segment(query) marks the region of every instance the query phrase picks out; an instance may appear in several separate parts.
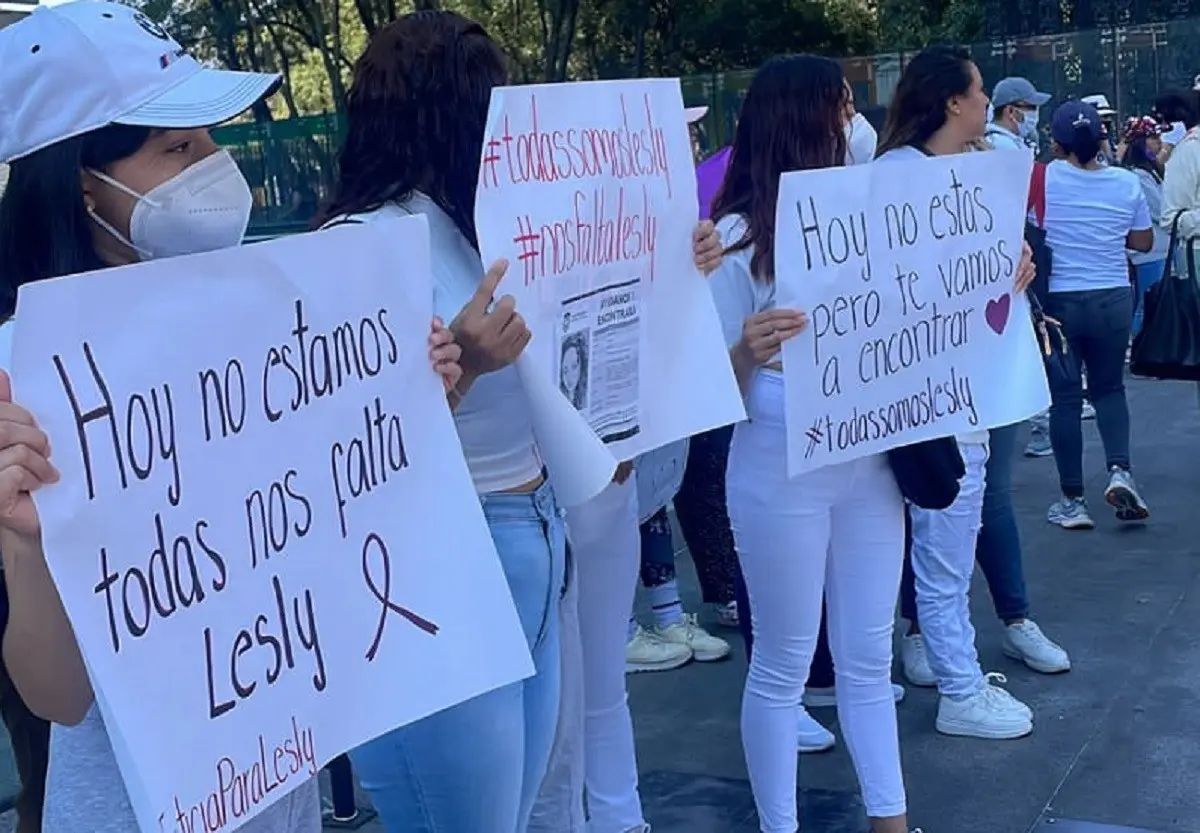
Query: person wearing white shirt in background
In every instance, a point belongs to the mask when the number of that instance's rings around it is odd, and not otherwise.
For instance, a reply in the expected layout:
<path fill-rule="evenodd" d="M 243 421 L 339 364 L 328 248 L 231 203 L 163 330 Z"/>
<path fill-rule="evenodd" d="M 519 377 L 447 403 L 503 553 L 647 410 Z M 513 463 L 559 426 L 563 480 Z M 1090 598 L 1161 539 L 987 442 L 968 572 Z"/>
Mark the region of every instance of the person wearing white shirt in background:
<path fill-rule="evenodd" d="M 975 564 L 976 543 L 981 524 L 989 446 L 987 429 L 958 435 L 957 441 L 966 468 L 957 497 L 949 508 L 938 511 L 909 506 L 912 531 L 911 563 L 915 577 L 917 605 L 924 651 L 940 695 L 935 728 L 944 734 L 990 739 L 1012 739 L 1032 732 L 1032 711 L 998 685 L 1004 676 L 984 673 L 979 664 L 969 606 L 969 590 Z M 950 48 L 928 48 L 907 64 L 891 105 L 875 165 L 960 153 L 985 134 L 988 102 L 978 68 L 964 50 Z M 1022 292 L 1033 279 L 1032 258 L 1027 247 L 1012 277 L 1016 292 Z M 1017 86 L 1021 100 L 1037 92 Z"/>
<path fill-rule="evenodd" d="M 1153 246 L 1152 221 L 1144 192 L 1135 174 L 1120 167 L 1103 165 L 1097 157 L 1105 140 L 1100 114 L 1093 106 L 1079 101 L 1067 101 L 1056 110 L 1051 125 L 1056 160 L 1046 167 L 1044 228 L 1053 259 L 1045 308 L 1047 315 L 1062 323 L 1069 350 L 1087 373 L 1089 393 L 1096 410 L 1098 427 L 1103 442 L 1108 480 L 1104 496 L 1120 521 L 1143 521 L 1150 515 L 1130 472 L 1130 428 L 1124 381 L 1125 361 L 1133 315 L 1133 296 L 1129 283 L 1127 250 L 1149 252 Z M 1062 496 L 1047 512 L 1048 521 L 1065 529 L 1090 529 L 1094 527 L 1084 495 L 1081 379 L 1051 373 L 1051 436 Z"/>
<path fill-rule="evenodd" d="M 1080 101 L 1095 108 L 1099 115 L 1102 127 L 1102 136 L 1101 151 L 1096 160 L 1101 166 L 1114 164 L 1116 160 L 1116 152 L 1117 132 L 1115 127 L 1117 112 L 1110 104 L 1106 96 L 1102 94 L 1095 94 L 1082 97 Z"/>
<path fill-rule="evenodd" d="M 1158 224 L 1168 235 L 1178 218 L 1178 245 L 1173 266 L 1179 276 L 1188 276 L 1186 251 L 1195 247 L 1200 234 L 1200 90 L 1177 94 L 1180 100 L 1179 114 L 1185 121 L 1186 133 L 1176 146 L 1165 166 L 1162 214 Z"/>
<path fill-rule="evenodd" d="M 1039 142 L 1039 120 L 1040 108 L 1050 100 L 1050 95 L 1038 91 L 1029 80 L 1021 77 L 1009 77 L 996 84 L 991 99 L 993 118 L 986 128 L 984 136 L 993 149 L 1003 149 L 1036 150 Z"/>
<path fill-rule="evenodd" d="M 0 33 L 4 109 L 0 110 L 0 162 L 10 163 L 10 178 L 0 204 L 0 268 L 11 303 L 18 285 L 111 267 L 239 246 L 254 204 L 250 188 L 231 156 L 213 142 L 206 127 L 239 115 L 279 87 L 278 75 L 210 70 L 191 58 L 160 26 L 129 6 L 83 0 L 37 10 Z M 12 400 L 9 378 L 0 373 L 0 543 L 11 614 L 2 640 L 7 669 L 32 710 L 53 723 L 43 829 L 53 833 L 128 833 L 138 827 L 87 670 L 44 559 L 38 515 L 29 492 L 60 479 L 49 458 L 48 442 L 31 415 Z M 317 778 L 309 779 L 240 828 L 247 833 L 320 833 L 321 817 Z M 451 333 L 433 321 L 430 338 L 430 360 L 449 391 L 462 375 Z M 0 317 L 11 322 L 11 306 Z"/>
<path fill-rule="evenodd" d="M 1152 110 L 1153 117 L 1171 126 L 1161 137 L 1161 148 L 1158 161 L 1165 166 L 1177 145 L 1183 140 L 1190 128 L 1195 125 L 1197 117 L 1196 106 L 1198 96 L 1195 90 L 1177 90 L 1168 92 L 1156 98 Z"/>
<path fill-rule="evenodd" d="M 741 737 L 762 832 L 791 833 L 798 830 L 796 721 L 819 632 L 823 600 L 827 604 L 829 640 L 834 662 L 839 716 L 874 833 L 907 833 L 906 799 L 901 768 L 891 674 L 894 612 L 904 552 L 904 503 L 885 454 L 827 466 L 792 479 L 787 473 L 781 344 L 808 326 L 804 311 L 776 308 L 774 246 L 776 206 L 780 179 L 784 172 L 842 166 L 847 160 L 848 95 L 841 66 L 827 58 L 797 55 L 772 59 L 756 72 L 743 103 L 725 181 L 712 210 L 727 253 L 710 282 L 734 370 L 746 400 L 749 419 L 736 425 L 730 451 L 726 484 L 729 518 L 750 601 L 754 644 L 742 702 Z"/>
<path fill-rule="evenodd" d="M 1170 128 L 1151 117 L 1131 117 L 1127 122 L 1122 137 L 1120 163 L 1122 167 L 1133 172 L 1138 178 L 1145 196 L 1154 228 L 1154 246 L 1149 252 L 1129 251 L 1128 256 L 1134 268 L 1134 312 L 1132 336 L 1136 337 L 1142 327 L 1145 294 L 1163 276 L 1169 244 L 1169 234 L 1158 227 L 1162 212 L 1162 186 L 1164 167 L 1160 161 L 1162 154 L 1162 135 Z"/>

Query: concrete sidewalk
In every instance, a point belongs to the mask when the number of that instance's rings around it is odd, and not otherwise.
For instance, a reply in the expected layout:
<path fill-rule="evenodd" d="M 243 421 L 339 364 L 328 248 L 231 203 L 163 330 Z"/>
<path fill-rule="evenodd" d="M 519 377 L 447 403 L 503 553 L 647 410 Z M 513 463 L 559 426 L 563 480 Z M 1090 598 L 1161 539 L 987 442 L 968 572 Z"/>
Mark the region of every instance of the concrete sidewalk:
<path fill-rule="evenodd" d="M 1130 385 L 1135 472 L 1154 515 L 1147 526 L 1120 528 L 1102 503 L 1103 456 L 1094 422 L 1085 423 L 1089 496 L 1099 525 L 1093 532 L 1067 532 L 1045 523 L 1045 511 L 1058 492 L 1053 458 L 1016 462 L 1016 498 L 1034 619 L 1072 654 L 1073 671 L 1060 677 L 1043 677 L 1002 656 L 1001 629 L 981 580 L 972 596 L 983 668 L 1005 673 L 1011 691 L 1035 710 L 1035 733 L 1027 739 L 1004 742 L 946 738 L 933 731 L 937 695 L 913 687 L 898 712 L 912 824 L 929 833 L 1090 833 L 1200 831 L 1200 491 L 1200 422 L 1194 385 L 1135 381 Z M 741 640 L 730 634 L 736 655 L 731 662 L 630 679 L 630 691 L 638 733 L 645 806 L 657 833 L 751 833 L 758 831 L 737 732 L 740 691 L 745 668 Z M 856 779 L 843 745 L 836 752 L 802 758 L 800 781 L 805 789 L 805 830 L 821 833 L 858 833 L 867 829 L 856 794 Z M 814 716 L 838 732 L 835 710 L 818 710 Z"/>
<path fill-rule="evenodd" d="M 984 668 L 1006 673 L 1011 691 L 1035 709 L 1035 733 L 1025 740 L 996 742 L 946 738 L 934 733 L 935 694 L 913 688 L 898 712 L 913 826 L 938 833 L 1200 833 L 1200 499 L 1200 414 L 1193 385 L 1136 381 L 1129 388 L 1134 428 L 1135 471 L 1154 514 L 1146 527 L 1119 528 L 1101 502 L 1103 459 L 1094 423 L 1086 423 L 1089 491 L 1099 528 L 1091 532 L 1066 532 L 1046 524 L 1045 511 L 1057 494 L 1053 459 L 1017 461 L 1016 496 L 1035 620 L 1071 653 L 1074 669 L 1061 677 L 1042 677 L 1005 658 L 1000 649 L 1001 629 L 982 583 L 974 593 L 979 650 Z M 737 633 L 721 632 L 735 646 L 732 660 L 629 678 L 631 701 L 637 728 L 644 805 L 656 833 L 754 833 L 758 830 L 740 745 L 738 722 L 745 658 Z M 805 830 L 814 833 L 862 833 L 866 827 L 849 758 L 840 744 L 837 751 L 801 760 Z M 687 597 L 697 598 L 689 559 L 679 560 Z M 838 733 L 835 711 L 822 709 L 814 714 Z M 12 829 L 7 818 L 0 820 L 0 833 Z M 361 830 L 383 833 L 374 821 Z"/>

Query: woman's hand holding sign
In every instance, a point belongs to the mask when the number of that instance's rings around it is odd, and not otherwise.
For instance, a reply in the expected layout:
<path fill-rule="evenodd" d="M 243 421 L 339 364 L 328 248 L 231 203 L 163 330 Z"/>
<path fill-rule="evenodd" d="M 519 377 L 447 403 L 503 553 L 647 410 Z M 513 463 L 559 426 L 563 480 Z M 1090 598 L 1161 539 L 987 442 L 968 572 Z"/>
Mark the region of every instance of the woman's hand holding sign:
<path fill-rule="evenodd" d="M 744 323 L 742 337 L 733 349 L 731 356 L 739 385 L 744 392 L 754 370 L 767 363 L 778 353 L 783 342 L 802 332 L 809 323 L 808 314 L 799 310 L 775 308 L 751 315 Z"/>
<path fill-rule="evenodd" d="M 446 327 L 440 318 L 435 317 L 432 321 L 429 343 L 429 356 L 433 370 L 441 376 L 445 392 L 449 393 L 455 389 L 464 374 L 460 363 L 462 350 L 455 340 L 453 332 Z"/>
<path fill-rule="evenodd" d="M 705 276 L 709 275 L 720 266 L 723 258 L 723 249 L 720 237 L 711 221 L 705 220 L 698 224 L 693 234 L 693 254 L 696 267 Z"/>
<path fill-rule="evenodd" d="M 1022 294 L 1033 282 L 1036 276 L 1036 267 L 1034 263 L 1032 249 L 1026 241 L 1023 245 L 1022 254 L 1014 279 L 1014 291 Z"/>
<path fill-rule="evenodd" d="M 0 370 L 0 527 L 27 538 L 36 538 L 41 531 L 31 492 L 44 485 L 56 482 L 59 478 L 58 472 L 49 461 L 50 448 L 48 439 L 29 412 L 12 401 L 11 382 L 7 374 Z"/>
<path fill-rule="evenodd" d="M 462 373 L 461 379 L 452 392 L 464 395 L 474 381 L 480 376 L 500 370 L 514 362 L 531 340 L 531 334 L 522 316 L 516 312 L 514 299 L 507 294 L 493 304 L 494 294 L 508 267 L 508 262 L 502 259 L 495 262 L 484 276 L 476 292 L 451 323 L 449 327 L 461 352 L 460 364 Z"/>

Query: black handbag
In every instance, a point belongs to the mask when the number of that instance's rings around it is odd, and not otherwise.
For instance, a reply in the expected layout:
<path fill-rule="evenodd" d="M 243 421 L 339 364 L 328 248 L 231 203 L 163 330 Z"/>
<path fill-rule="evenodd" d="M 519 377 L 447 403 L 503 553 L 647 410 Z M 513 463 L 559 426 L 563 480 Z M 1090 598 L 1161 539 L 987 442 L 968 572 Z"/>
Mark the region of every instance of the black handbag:
<path fill-rule="evenodd" d="M 887 452 L 888 460 L 902 496 L 911 504 L 927 510 L 943 510 L 951 506 L 959 494 L 960 482 L 966 471 L 956 438 L 944 437 L 892 449 Z"/>
<path fill-rule="evenodd" d="M 1134 340 L 1131 353 L 1130 370 L 1134 375 L 1163 380 L 1200 381 L 1200 286 L 1198 282 L 1193 241 L 1186 241 L 1186 276 L 1175 275 L 1176 250 L 1178 243 L 1178 228 L 1181 212 L 1173 222 L 1163 277 L 1145 294 L 1143 328 Z"/>

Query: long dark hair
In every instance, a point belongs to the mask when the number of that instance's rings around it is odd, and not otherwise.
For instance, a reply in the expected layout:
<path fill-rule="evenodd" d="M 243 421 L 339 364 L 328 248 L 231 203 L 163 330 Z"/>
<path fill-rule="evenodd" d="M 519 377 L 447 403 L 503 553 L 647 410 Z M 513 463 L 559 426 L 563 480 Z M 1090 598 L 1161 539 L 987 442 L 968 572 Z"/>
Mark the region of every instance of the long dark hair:
<path fill-rule="evenodd" d="M 340 158 L 339 175 L 331 202 L 319 213 L 314 226 L 341 215 L 368 212 L 420 190 L 444 210 L 471 244 L 477 247 L 474 214 L 475 195 L 491 90 L 507 83 L 507 66 L 503 53 L 480 24 L 449 11 L 421 11 L 405 15 L 376 33 L 355 65 L 347 102 L 348 133 Z"/>
<path fill-rule="evenodd" d="M 1128 141 L 1125 151 L 1120 163 L 1123 167 L 1133 170 L 1139 169 L 1149 172 L 1157 182 L 1161 182 L 1163 178 L 1163 167 L 1158 161 L 1156 156 L 1150 152 L 1147 146 L 1146 136 L 1138 136 Z"/>
<path fill-rule="evenodd" d="M 93 238 L 94 226 L 86 211 L 81 176 L 84 170 L 106 171 L 112 164 L 136 153 L 151 135 L 151 128 L 111 125 L 80 136 L 59 142 L 11 163 L 8 182 L 0 203 L 0 320 L 7 320 L 14 312 L 17 288 L 26 283 L 99 269 L 105 266 L 96 251 Z"/>
<path fill-rule="evenodd" d="M 774 241 L 776 205 L 781 174 L 791 171 L 843 166 L 847 147 L 843 119 L 847 97 L 841 65 L 832 60 L 810 54 L 773 58 L 763 65 L 752 80 L 742 106 L 723 183 L 714 200 L 712 214 L 714 222 L 732 214 L 744 217 L 748 228 L 742 238 L 728 247 L 729 252 L 752 248 L 751 270 L 756 280 L 774 280 Z"/>
<path fill-rule="evenodd" d="M 1164 120 L 1170 123 L 1181 122 L 1189 130 L 1200 124 L 1200 93 L 1194 90 L 1181 90 L 1166 93 L 1156 99 L 1154 103 L 1154 111 Z"/>
<path fill-rule="evenodd" d="M 890 105 L 876 153 L 877 158 L 890 150 L 907 146 L 923 146 L 947 123 L 947 102 L 952 98 L 966 95 L 973 85 L 972 60 L 966 49 L 948 46 L 935 46 L 922 51 L 905 67 Z"/>

